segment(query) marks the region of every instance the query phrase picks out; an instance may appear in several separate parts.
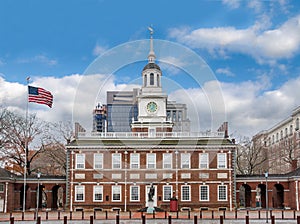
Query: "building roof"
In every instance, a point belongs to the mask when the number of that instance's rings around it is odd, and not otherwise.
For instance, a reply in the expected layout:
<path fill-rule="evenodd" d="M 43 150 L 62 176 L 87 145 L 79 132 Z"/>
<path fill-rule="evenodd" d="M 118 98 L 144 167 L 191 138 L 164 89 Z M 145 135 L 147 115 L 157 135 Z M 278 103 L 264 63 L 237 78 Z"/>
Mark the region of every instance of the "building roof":
<path fill-rule="evenodd" d="M 85 139 L 76 139 L 66 146 L 67 148 L 80 147 L 97 148 L 106 147 L 125 147 L 127 146 L 133 148 L 137 147 L 140 148 L 146 148 L 150 147 L 153 148 L 153 146 L 160 148 L 161 147 L 188 146 L 186 147 L 193 146 L 191 147 L 198 146 L 235 146 L 229 139 L 223 138 L 171 138 L 167 139 L 157 138 L 147 138 L 139 139 L 135 138 L 123 139 L 92 139 L 87 138 Z"/>
<path fill-rule="evenodd" d="M 8 180 L 14 178 L 16 175 L 5 169 L 1 168 L 0 169 L 0 179 Z"/>
<path fill-rule="evenodd" d="M 159 66 L 157 64 L 153 63 L 148 63 L 143 69 L 143 71 L 147 69 L 154 69 L 161 70 Z"/>

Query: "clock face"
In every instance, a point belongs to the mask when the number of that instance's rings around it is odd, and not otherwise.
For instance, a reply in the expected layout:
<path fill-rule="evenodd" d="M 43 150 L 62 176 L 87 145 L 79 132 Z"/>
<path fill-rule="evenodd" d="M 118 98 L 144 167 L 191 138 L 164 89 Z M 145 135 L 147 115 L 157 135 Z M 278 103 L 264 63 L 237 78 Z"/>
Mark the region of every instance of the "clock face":
<path fill-rule="evenodd" d="M 147 111 L 151 112 L 152 113 L 156 112 L 158 108 L 158 107 L 156 103 L 151 101 L 151 103 L 150 101 L 147 105 Z"/>

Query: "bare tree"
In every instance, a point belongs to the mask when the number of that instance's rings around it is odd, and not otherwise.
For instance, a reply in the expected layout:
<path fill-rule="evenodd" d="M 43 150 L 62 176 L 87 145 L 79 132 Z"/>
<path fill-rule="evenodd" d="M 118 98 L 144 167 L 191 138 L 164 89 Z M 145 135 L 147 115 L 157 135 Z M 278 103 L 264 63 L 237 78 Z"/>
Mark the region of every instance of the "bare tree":
<path fill-rule="evenodd" d="M 43 173 L 50 175 L 66 175 L 66 157 L 65 144 L 69 143 L 73 136 L 72 126 L 70 121 L 61 121 L 57 123 L 50 123 L 50 131 L 48 137 L 47 144 L 42 144 L 43 152 L 38 157 L 34 163 L 35 169 L 38 169 Z"/>
<path fill-rule="evenodd" d="M 0 160 L 6 163 L 14 172 L 23 174 L 25 165 L 26 164 L 25 170 L 28 175 L 33 171 L 35 171 L 31 169 L 31 164 L 33 160 L 37 155 L 43 151 L 43 147 L 39 147 L 40 143 L 47 140 L 47 135 L 49 129 L 49 125 L 47 123 L 40 120 L 33 114 L 29 115 L 27 119 L 19 114 L 9 111 L 6 109 L 2 109 L 0 115 L 1 118 L 0 123 L 0 145 L 1 149 L 0 154 Z M 29 150 L 29 144 L 35 150 Z"/>
<path fill-rule="evenodd" d="M 260 141 L 251 140 L 247 138 L 243 138 L 245 139 L 239 143 L 237 151 L 237 162 L 236 160 L 237 171 L 239 174 L 246 175 L 261 174 L 265 172 L 268 168 L 267 161 L 268 163 L 268 157 L 266 152 L 266 148 L 264 146 L 264 142 Z"/>

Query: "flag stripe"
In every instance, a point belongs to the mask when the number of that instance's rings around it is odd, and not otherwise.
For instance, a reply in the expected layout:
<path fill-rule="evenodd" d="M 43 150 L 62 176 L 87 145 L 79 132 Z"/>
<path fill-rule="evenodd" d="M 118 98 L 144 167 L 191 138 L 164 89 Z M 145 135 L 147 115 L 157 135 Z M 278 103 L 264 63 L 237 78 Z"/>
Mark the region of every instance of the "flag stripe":
<path fill-rule="evenodd" d="M 44 104 L 50 107 L 50 108 L 52 107 L 53 99 L 53 95 L 48 91 L 42 88 L 38 87 L 28 86 L 28 101 L 40 104 Z"/>

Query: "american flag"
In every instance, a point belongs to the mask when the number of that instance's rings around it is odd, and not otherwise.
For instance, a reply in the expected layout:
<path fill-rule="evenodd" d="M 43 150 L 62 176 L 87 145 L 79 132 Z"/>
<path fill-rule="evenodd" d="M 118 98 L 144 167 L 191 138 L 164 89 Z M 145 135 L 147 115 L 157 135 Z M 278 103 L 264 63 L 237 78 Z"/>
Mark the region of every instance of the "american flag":
<path fill-rule="evenodd" d="M 28 101 L 40 104 L 44 104 L 50 107 L 50 108 L 52 107 L 53 99 L 53 95 L 48 91 L 42 88 L 38 87 L 28 86 Z"/>

